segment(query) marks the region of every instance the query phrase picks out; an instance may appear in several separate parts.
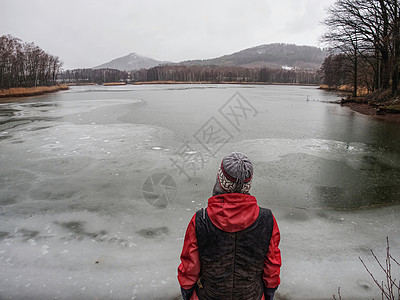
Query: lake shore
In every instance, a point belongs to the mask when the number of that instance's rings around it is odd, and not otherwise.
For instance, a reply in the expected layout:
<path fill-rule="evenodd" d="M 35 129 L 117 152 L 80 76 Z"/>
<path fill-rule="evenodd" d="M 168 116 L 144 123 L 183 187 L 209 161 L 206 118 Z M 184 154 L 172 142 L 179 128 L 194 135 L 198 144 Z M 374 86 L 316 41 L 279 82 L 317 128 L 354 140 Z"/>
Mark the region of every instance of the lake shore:
<path fill-rule="evenodd" d="M 349 101 L 342 101 L 344 102 L 340 103 L 342 106 L 347 107 L 352 110 L 367 116 L 385 121 L 392 122 L 400 123 L 400 114 L 398 113 L 394 113 L 385 111 L 378 108 L 370 104 L 361 102 Z"/>
<path fill-rule="evenodd" d="M 392 122 L 400 123 L 400 106 L 397 104 L 398 100 L 391 97 L 388 91 L 377 92 L 368 94 L 364 89 L 360 89 L 359 93 L 363 95 L 355 98 L 350 94 L 352 94 L 351 90 L 348 86 L 344 86 L 337 88 L 331 88 L 321 84 L 320 89 L 341 93 L 343 97 L 339 104 L 350 109 L 354 111 L 373 118 L 385 121 Z"/>
<path fill-rule="evenodd" d="M 290 83 L 286 83 L 264 82 L 253 82 L 231 81 L 221 81 L 217 82 L 211 81 L 192 81 L 194 82 L 186 81 L 164 81 L 160 80 L 158 81 L 140 81 L 134 82 L 131 84 L 136 85 L 154 85 L 161 84 L 159 85 L 168 84 L 212 84 L 219 85 L 217 84 L 225 85 L 223 84 L 230 85 L 234 84 L 239 85 L 279 85 L 300 86 L 319 86 L 315 84 L 310 84 Z"/>
<path fill-rule="evenodd" d="M 5 99 L 19 97 L 27 97 L 46 94 L 47 93 L 51 93 L 56 92 L 62 90 L 67 90 L 69 89 L 68 85 L 58 85 L 54 86 L 49 86 L 27 87 L 22 87 L 6 89 L 0 90 L 0 98 Z"/>

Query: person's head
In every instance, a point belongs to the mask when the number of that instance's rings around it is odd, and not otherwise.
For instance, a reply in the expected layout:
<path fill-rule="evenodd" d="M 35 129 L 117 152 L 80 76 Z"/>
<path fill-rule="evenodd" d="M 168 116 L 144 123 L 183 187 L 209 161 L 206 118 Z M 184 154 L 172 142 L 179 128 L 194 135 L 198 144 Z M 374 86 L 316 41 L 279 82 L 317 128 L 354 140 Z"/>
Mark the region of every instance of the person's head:
<path fill-rule="evenodd" d="M 253 168 L 252 164 L 247 156 L 239 152 L 233 152 L 223 158 L 217 174 L 216 182 L 214 186 L 213 192 L 213 196 L 221 194 L 230 193 L 239 193 L 248 194 L 250 189 L 253 173 Z"/>

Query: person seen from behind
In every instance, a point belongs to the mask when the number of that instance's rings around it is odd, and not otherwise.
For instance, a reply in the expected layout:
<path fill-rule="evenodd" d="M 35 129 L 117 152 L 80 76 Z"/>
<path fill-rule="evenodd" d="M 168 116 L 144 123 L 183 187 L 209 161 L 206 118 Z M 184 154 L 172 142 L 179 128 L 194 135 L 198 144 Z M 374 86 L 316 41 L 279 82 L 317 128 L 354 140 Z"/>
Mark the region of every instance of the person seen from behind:
<path fill-rule="evenodd" d="M 209 198 L 207 208 L 197 211 L 190 221 L 186 231 L 180 264 L 178 268 L 178 280 L 180 284 L 183 300 L 214 299 L 273 300 L 275 292 L 280 283 L 281 254 L 279 249 L 280 235 L 279 229 L 272 212 L 268 209 L 259 207 L 256 198 L 249 194 L 253 175 L 253 168 L 252 164 L 247 156 L 238 152 L 234 152 L 223 159 L 219 168 L 215 185 L 213 189 L 213 196 Z"/>

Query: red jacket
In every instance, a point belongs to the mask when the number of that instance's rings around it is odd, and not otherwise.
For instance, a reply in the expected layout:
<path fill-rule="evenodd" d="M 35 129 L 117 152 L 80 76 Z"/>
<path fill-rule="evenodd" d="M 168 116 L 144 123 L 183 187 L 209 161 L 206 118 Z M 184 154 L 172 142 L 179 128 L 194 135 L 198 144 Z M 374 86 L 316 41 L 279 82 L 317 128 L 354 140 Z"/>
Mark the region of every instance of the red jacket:
<path fill-rule="evenodd" d="M 208 201 L 207 212 L 212 223 L 221 230 L 228 232 L 235 232 L 243 230 L 252 224 L 257 218 L 259 214 L 259 207 L 254 196 L 236 193 L 229 193 L 211 197 Z M 181 255 L 181 263 L 178 268 L 178 281 L 183 289 L 188 289 L 192 288 L 200 277 L 201 267 L 197 243 L 195 227 L 195 214 L 191 220 L 187 228 L 183 248 Z M 263 280 L 266 288 L 276 288 L 280 283 L 280 276 L 281 256 L 279 246 L 280 238 L 280 234 L 278 226 L 274 217 L 274 225 L 269 247 L 264 263 L 263 274 Z M 198 299 L 195 292 L 191 299 Z"/>

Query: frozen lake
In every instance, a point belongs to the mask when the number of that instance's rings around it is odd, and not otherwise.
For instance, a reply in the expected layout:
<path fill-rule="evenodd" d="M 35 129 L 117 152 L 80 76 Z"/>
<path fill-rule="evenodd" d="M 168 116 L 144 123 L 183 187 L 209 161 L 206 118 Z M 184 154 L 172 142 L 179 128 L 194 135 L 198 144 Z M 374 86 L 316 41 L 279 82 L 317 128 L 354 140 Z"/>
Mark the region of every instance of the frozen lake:
<path fill-rule="evenodd" d="M 240 151 L 248 155 L 254 164 L 254 181 L 250 192 L 258 199 L 259 205 L 272 209 L 281 231 L 282 281 L 275 299 L 332 299 L 339 286 L 344 299 L 380 299 L 380 293 L 359 260 L 360 255 L 380 280 L 384 279 L 369 253 L 370 248 L 384 260 L 386 236 L 390 238 L 392 255 L 400 260 L 400 125 L 374 120 L 330 102 L 339 100 L 336 95 L 311 87 L 277 86 L 200 85 L 145 85 L 110 87 L 92 86 L 76 87 L 54 94 L 0 103 L 0 279 L 0 299 L 175 299 L 179 294 L 176 272 L 187 223 L 198 208 L 205 207 L 212 190 L 218 166 L 223 156 L 233 151 Z M 395 278 L 400 279 L 399 268 L 394 268 Z"/>

